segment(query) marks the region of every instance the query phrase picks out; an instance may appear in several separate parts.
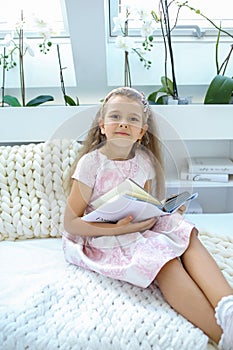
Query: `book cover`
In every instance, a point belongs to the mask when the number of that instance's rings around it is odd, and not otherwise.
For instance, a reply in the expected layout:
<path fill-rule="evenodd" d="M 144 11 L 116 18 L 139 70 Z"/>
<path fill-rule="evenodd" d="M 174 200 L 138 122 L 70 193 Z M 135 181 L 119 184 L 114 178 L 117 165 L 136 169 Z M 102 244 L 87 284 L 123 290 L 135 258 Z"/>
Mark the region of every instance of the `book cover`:
<path fill-rule="evenodd" d="M 182 170 L 180 174 L 180 179 L 182 180 L 193 181 L 197 181 L 216 182 L 227 183 L 229 180 L 229 174 L 221 173 L 198 173 L 193 172 L 191 173 L 187 171 L 183 170 Z"/>
<path fill-rule="evenodd" d="M 134 192 L 130 194 L 126 189 L 124 185 L 120 184 L 121 194 L 118 186 L 112 190 L 101 196 L 102 200 L 94 201 L 93 211 L 83 216 L 83 220 L 91 222 L 112 222 L 114 223 L 129 215 L 133 216 L 133 221 L 140 221 L 159 216 L 171 214 L 188 201 L 197 197 L 197 193 L 191 194 L 186 191 L 166 200 L 164 204 L 152 196 L 134 182 L 133 183 Z M 132 180 L 126 179 L 127 186 L 130 184 Z M 103 203 L 98 207 L 96 207 L 96 203 Z M 103 202 L 102 198 L 109 199 Z M 138 194 L 136 191 L 138 188 Z M 113 194 L 117 192 L 117 194 Z"/>
<path fill-rule="evenodd" d="M 233 162 L 231 159 L 222 157 L 195 157 L 188 159 L 188 171 L 191 173 L 218 173 L 229 174 L 233 174 Z"/>

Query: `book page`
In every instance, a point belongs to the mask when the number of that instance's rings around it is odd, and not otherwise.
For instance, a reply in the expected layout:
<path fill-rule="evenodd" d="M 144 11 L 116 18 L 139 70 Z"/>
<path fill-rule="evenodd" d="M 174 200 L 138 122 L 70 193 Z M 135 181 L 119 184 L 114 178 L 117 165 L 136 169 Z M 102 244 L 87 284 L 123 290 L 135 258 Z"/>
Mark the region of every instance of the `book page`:
<path fill-rule="evenodd" d="M 91 203 L 91 206 L 95 209 L 96 209 L 100 206 L 108 201 L 117 199 L 120 195 L 126 194 L 133 197 L 159 205 L 161 205 L 161 202 L 154 197 L 152 196 L 135 182 L 132 180 L 127 178 L 121 183 L 108 192 L 101 196 Z"/>
<path fill-rule="evenodd" d="M 86 221 L 95 222 L 116 222 L 124 218 L 129 215 L 133 215 L 133 221 L 140 221 L 148 219 L 152 217 L 155 217 L 163 215 L 168 215 L 169 213 L 164 212 L 155 205 L 151 203 L 140 200 L 134 199 L 124 195 L 120 195 L 116 200 L 107 202 L 95 210 L 81 218 Z"/>

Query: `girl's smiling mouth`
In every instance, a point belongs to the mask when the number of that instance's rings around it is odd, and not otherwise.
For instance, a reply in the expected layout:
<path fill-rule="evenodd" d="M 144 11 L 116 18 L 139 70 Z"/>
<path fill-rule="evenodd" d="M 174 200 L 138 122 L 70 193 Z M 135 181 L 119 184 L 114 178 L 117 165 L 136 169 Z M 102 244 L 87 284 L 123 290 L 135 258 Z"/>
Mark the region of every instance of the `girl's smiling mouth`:
<path fill-rule="evenodd" d="M 129 133 L 121 131 L 117 132 L 114 133 L 117 135 L 130 136 Z"/>

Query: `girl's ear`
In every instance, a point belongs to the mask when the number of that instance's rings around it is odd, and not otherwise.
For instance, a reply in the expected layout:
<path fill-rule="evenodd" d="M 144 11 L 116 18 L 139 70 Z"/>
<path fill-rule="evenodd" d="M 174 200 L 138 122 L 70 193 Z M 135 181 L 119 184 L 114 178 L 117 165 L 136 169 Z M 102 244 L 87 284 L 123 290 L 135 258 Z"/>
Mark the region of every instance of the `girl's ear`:
<path fill-rule="evenodd" d="M 104 135 L 105 134 L 104 123 L 102 118 L 99 118 L 99 126 L 102 134 Z"/>
<path fill-rule="evenodd" d="M 147 131 L 148 129 L 148 124 L 144 124 L 141 130 L 141 136 L 142 138 Z"/>

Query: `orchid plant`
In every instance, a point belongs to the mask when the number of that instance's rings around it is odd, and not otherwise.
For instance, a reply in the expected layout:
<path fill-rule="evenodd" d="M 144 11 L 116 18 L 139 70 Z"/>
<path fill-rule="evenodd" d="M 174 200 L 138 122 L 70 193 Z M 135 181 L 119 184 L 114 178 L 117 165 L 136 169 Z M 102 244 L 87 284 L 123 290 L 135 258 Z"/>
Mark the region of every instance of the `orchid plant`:
<path fill-rule="evenodd" d="M 175 62 L 172 44 L 172 32 L 175 28 L 178 20 L 180 9 L 179 5 L 177 8 L 171 6 L 175 4 L 174 0 L 169 1 L 167 0 L 159 0 L 159 11 L 158 15 L 154 10 L 151 11 L 154 21 L 160 25 L 164 47 L 164 57 L 165 55 L 164 64 L 164 74 L 161 78 L 162 87 L 155 91 L 151 93 L 148 97 L 150 103 L 162 104 L 166 101 L 169 96 L 175 101 L 179 101 L 178 87 L 177 86 L 175 68 Z M 170 14 L 172 11 L 176 13 L 175 20 L 171 24 Z M 170 61 L 170 64 L 172 79 L 168 78 L 168 61 Z"/>
<path fill-rule="evenodd" d="M 196 13 L 197 15 L 202 17 L 218 30 L 218 34 L 216 44 L 215 58 L 217 75 L 214 78 L 210 85 L 205 98 L 204 103 L 229 103 L 229 101 L 233 92 L 233 79 L 225 76 L 226 69 L 233 51 L 233 45 L 230 46 L 230 50 L 227 56 L 220 65 L 218 56 L 220 36 L 223 33 L 232 38 L 233 36 L 231 33 L 223 29 L 215 23 L 198 9 L 196 9 L 189 5 L 189 0 L 182 2 L 174 0 L 169 1 L 167 0 L 159 0 L 159 14 L 152 10 L 152 15 L 156 23 L 160 23 L 164 46 L 165 58 L 164 65 L 165 75 L 161 77 L 162 87 L 148 95 L 148 99 L 151 103 L 162 104 L 167 100 L 163 98 L 170 96 L 179 103 L 179 98 L 175 70 L 175 64 L 172 43 L 172 31 L 176 28 L 180 11 L 185 7 Z M 168 71 L 167 66 L 169 57 L 170 63 L 172 80 L 168 78 Z M 170 20 L 170 13 L 176 14 L 172 24 Z M 174 5 L 174 8 L 170 7 Z"/>
<path fill-rule="evenodd" d="M 114 32 L 120 31 L 121 35 L 118 35 L 116 39 L 116 47 L 124 51 L 124 86 L 131 86 L 132 83 L 131 76 L 129 57 L 130 53 L 135 53 L 143 64 L 146 69 L 150 69 L 152 62 L 145 57 L 146 51 L 149 52 L 153 46 L 153 32 L 155 28 L 153 18 L 150 11 L 142 9 L 134 8 L 129 5 L 125 5 L 125 13 L 113 18 L 114 24 Z M 129 23 L 134 20 L 138 20 L 141 24 L 141 36 L 143 37 L 143 41 L 141 47 L 137 47 L 137 45 L 133 38 L 129 36 Z"/>
<path fill-rule="evenodd" d="M 16 23 L 15 27 L 15 31 L 6 35 L 3 41 L 4 51 L 0 55 L 0 63 L 3 68 L 3 75 L 2 98 L 2 107 L 5 103 L 11 106 L 37 106 L 46 102 L 55 100 L 52 96 L 48 95 L 40 95 L 26 103 L 25 83 L 24 70 L 24 56 L 28 53 L 29 55 L 34 56 L 34 51 L 30 46 L 24 34 L 27 24 L 22 11 L 20 21 Z M 18 66 L 19 64 L 20 86 L 22 104 L 16 97 L 8 95 L 4 95 L 5 76 L 5 72 Z M 42 37 L 42 41 L 39 45 L 39 49 L 41 53 L 46 54 L 48 53 L 52 45 L 52 43 L 50 39 L 53 32 L 48 23 L 38 18 L 34 18 L 34 24 L 40 37 Z M 18 60 L 17 62 L 16 54 L 18 54 Z"/>
<path fill-rule="evenodd" d="M 212 26 L 218 30 L 218 33 L 216 41 L 215 52 L 216 76 L 212 80 L 208 88 L 204 101 L 205 104 L 229 104 L 233 97 L 233 76 L 230 77 L 225 75 L 227 67 L 232 56 L 233 50 L 233 44 L 230 44 L 229 51 L 225 58 L 220 64 L 219 59 L 219 47 L 221 34 L 224 34 L 232 40 L 233 36 L 230 31 L 228 31 L 222 28 L 221 23 L 218 25 L 211 19 L 203 13 L 200 9 L 196 9 L 189 5 L 189 0 L 184 2 L 177 2 L 178 8 L 186 7 L 197 14 L 197 15 L 202 17 L 209 22 Z"/>

